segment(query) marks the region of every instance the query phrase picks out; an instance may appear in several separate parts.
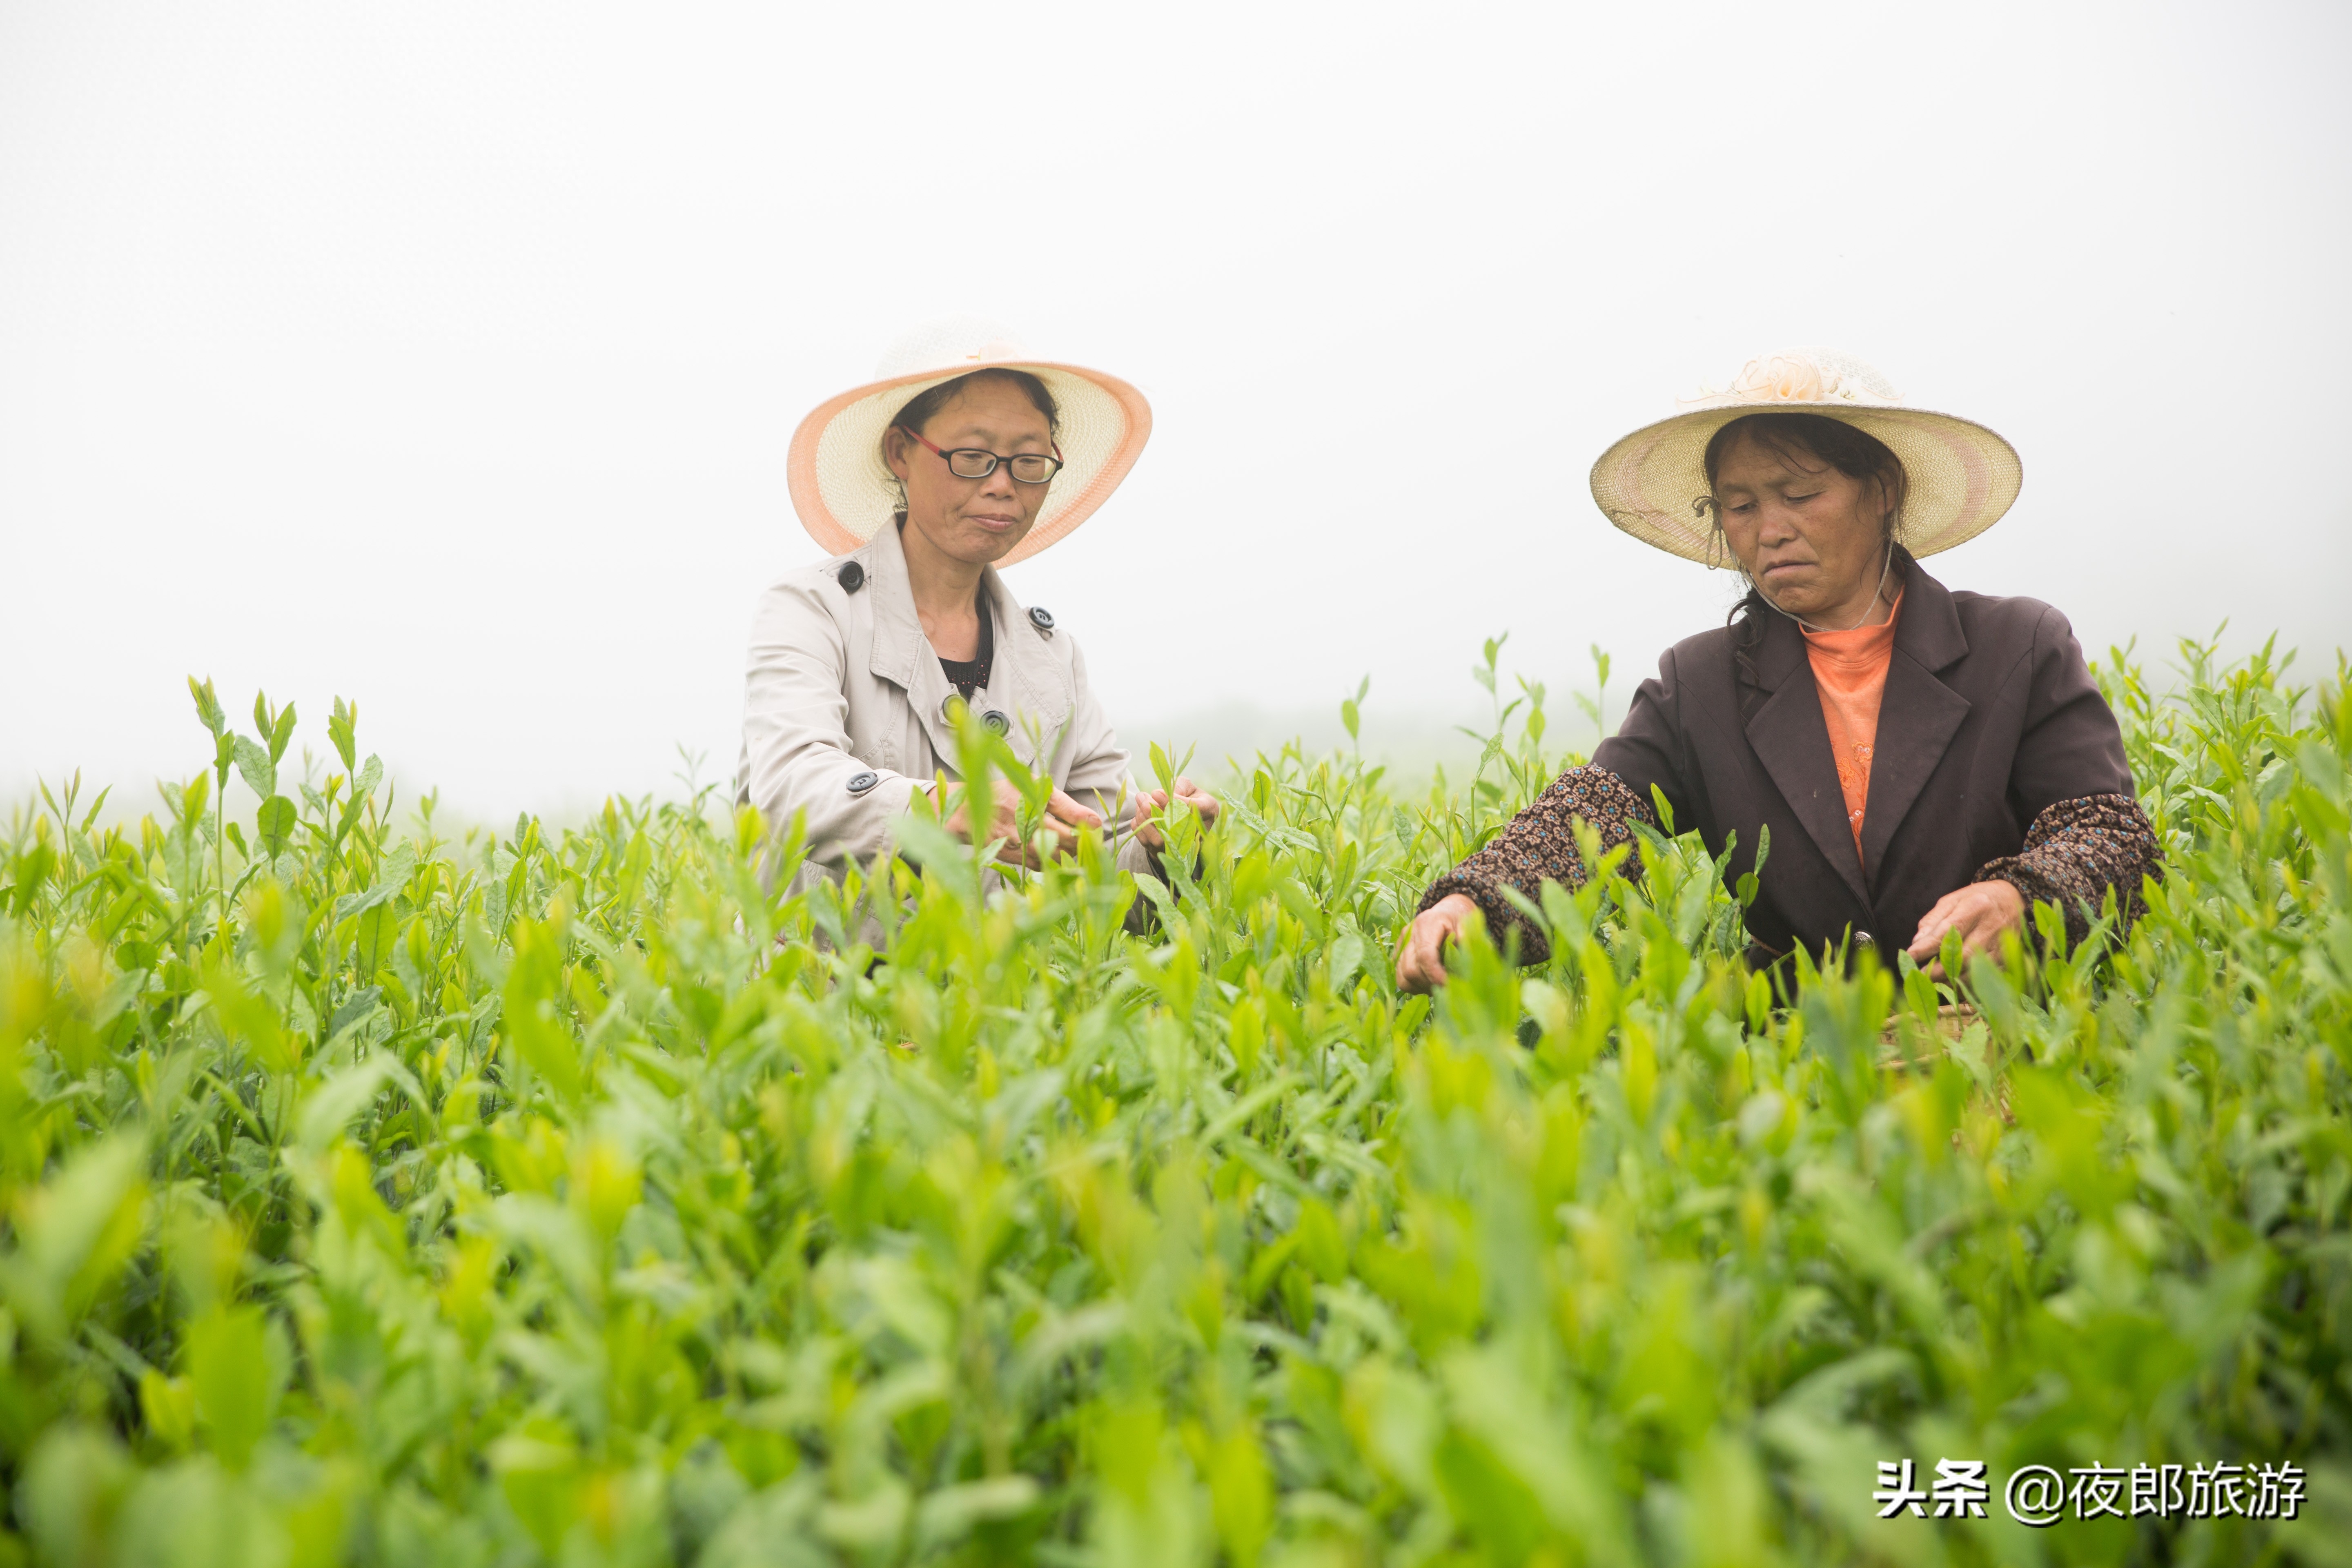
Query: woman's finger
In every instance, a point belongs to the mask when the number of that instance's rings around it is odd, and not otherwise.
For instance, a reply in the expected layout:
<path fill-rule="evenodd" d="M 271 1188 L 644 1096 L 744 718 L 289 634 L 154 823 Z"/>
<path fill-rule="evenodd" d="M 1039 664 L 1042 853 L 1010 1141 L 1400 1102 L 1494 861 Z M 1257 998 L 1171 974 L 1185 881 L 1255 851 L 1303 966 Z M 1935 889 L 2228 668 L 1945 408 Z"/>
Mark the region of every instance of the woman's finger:
<path fill-rule="evenodd" d="M 1078 827 L 1101 827 L 1103 820 L 1099 813 L 1087 806 L 1066 793 L 1057 789 L 1051 794 L 1047 810 L 1052 816 Z"/>
<path fill-rule="evenodd" d="M 1433 911 L 1418 916 L 1408 929 L 1406 941 L 1398 963 L 1398 982 L 1402 989 L 1423 992 L 1444 984 L 1446 978 L 1442 953 L 1443 942 L 1451 932 L 1451 924 L 1443 915 Z"/>
<path fill-rule="evenodd" d="M 1419 921 L 1417 916 L 1402 931 L 1394 954 L 1393 964 L 1395 982 L 1400 990 L 1411 990 L 1417 970 L 1414 960 L 1415 946 L 1419 932 Z"/>
<path fill-rule="evenodd" d="M 1980 901 L 1970 912 L 1973 917 L 1963 925 L 1964 953 L 1972 957 L 1980 953 L 1998 957 L 2000 938 L 2008 926 L 1999 909 L 1988 899 Z"/>
<path fill-rule="evenodd" d="M 1018 792 L 1002 779 L 996 781 L 988 834 L 991 838 L 1004 841 L 998 858 L 1006 863 L 1035 868 L 1034 852 L 1022 837 L 1019 816 L 1022 801 Z"/>
<path fill-rule="evenodd" d="M 1396 982 L 1400 990 L 1419 991 L 1425 987 L 1421 960 L 1423 936 L 1421 921 L 1417 920 L 1407 929 L 1396 960 Z"/>
<path fill-rule="evenodd" d="M 1412 951 L 1413 971 L 1412 990 L 1425 992 L 1443 985 L 1447 978 L 1442 956 L 1443 933 L 1434 931 L 1416 931 Z"/>
<path fill-rule="evenodd" d="M 1907 951 L 1916 962 L 1924 963 L 1939 950 L 1944 933 L 1953 923 L 1956 905 L 1960 901 L 1958 892 L 1947 894 L 1938 900 L 1922 918 Z"/>

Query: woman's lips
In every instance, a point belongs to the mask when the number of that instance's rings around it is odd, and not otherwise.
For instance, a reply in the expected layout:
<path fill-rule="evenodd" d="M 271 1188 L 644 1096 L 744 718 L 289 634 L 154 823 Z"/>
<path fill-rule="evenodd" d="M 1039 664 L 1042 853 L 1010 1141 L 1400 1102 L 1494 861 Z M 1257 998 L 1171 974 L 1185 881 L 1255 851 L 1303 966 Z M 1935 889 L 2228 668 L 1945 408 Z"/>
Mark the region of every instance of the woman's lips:
<path fill-rule="evenodd" d="M 969 520 L 991 531 L 1003 532 L 1019 525 L 1018 518 L 974 514 Z"/>

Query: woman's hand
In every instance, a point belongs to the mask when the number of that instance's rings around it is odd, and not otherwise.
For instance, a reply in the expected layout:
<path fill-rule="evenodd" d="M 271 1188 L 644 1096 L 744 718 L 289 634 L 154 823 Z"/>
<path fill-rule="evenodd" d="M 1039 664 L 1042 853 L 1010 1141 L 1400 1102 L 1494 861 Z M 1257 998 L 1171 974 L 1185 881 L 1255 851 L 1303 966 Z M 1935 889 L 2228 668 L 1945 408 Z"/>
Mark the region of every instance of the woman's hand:
<path fill-rule="evenodd" d="M 1159 826 L 1150 820 L 1153 814 L 1164 811 L 1171 803 L 1171 793 L 1162 789 L 1139 793 L 1132 800 L 1133 830 L 1138 839 L 1154 850 L 1164 848 L 1164 837 Z M 1219 800 L 1199 788 L 1189 778 L 1179 776 L 1174 782 L 1173 799 L 1193 809 L 1204 826 L 1213 823 L 1220 810 Z"/>
<path fill-rule="evenodd" d="M 1957 931 L 1962 935 L 1964 958 L 1982 952 L 1998 954 L 2001 933 L 2022 927 L 2025 903 L 2020 891 L 2008 881 L 1995 880 L 1970 884 L 1945 895 L 1924 916 L 1907 951 L 1915 962 L 1925 966 L 1934 962 L 1948 931 Z"/>
<path fill-rule="evenodd" d="M 1443 953 L 1444 944 L 1456 937 L 1468 917 L 1478 910 L 1476 904 L 1464 894 L 1450 894 L 1415 917 L 1406 932 L 1396 959 L 1396 984 L 1401 991 L 1423 994 L 1445 984 L 1447 977 Z"/>
<path fill-rule="evenodd" d="M 1033 848 L 1020 838 L 1019 816 L 1026 805 L 1022 793 L 1004 778 L 993 778 L 993 812 L 984 832 L 979 837 L 983 840 L 1007 839 L 997 858 L 1003 862 L 1035 868 L 1041 864 Z M 1047 803 L 1046 813 L 1037 826 L 1054 832 L 1058 854 L 1074 852 L 1081 828 L 1101 828 L 1102 817 L 1061 790 L 1054 791 Z M 948 831 L 969 843 L 974 839 L 970 825 L 970 800 L 960 791 L 955 810 L 943 823 Z"/>

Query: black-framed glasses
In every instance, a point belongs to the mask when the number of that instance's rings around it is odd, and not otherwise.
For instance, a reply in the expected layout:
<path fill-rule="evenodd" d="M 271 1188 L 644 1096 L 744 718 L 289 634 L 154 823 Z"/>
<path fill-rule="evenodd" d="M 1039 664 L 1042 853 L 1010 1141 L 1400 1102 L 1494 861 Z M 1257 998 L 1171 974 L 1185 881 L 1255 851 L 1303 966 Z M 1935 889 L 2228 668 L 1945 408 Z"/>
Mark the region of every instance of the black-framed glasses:
<path fill-rule="evenodd" d="M 1065 465 L 1056 447 L 1055 455 L 1019 454 L 1007 457 L 979 448 L 941 449 L 917 433 L 909 432 L 916 440 L 928 449 L 944 458 L 951 473 L 960 478 L 973 479 L 988 477 L 1002 463 L 1007 465 L 1011 476 L 1019 482 L 1030 484 L 1047 484 Z"/>

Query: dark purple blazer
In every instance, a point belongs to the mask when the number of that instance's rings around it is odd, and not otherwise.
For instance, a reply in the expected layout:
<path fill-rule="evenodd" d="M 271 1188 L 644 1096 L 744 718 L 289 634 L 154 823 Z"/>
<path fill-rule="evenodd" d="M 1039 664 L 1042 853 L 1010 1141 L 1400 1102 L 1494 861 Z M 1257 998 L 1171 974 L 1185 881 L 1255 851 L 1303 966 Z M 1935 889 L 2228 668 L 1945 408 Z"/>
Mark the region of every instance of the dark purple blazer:
<path fill-rule="evenodd" d="M 1749 935 L 1775 953 L 1851 939 L 1892 950 L 1908 945 L 1925 912 L 1943 895 L 1976 880 L 1979 867 L 2021 851 L 2028 826 L 2050 805 L 2087 795 L 2134 792 L 2119 730 L 2062 614 L 2037 600 L 1950 592 L 1906 558 L 1905 590 L 1881 709 L 1858 859 L 1815 683 L 1798 626 L 1769 609 L 1742 668 L 1727 627 L 1676 643 L 1638 689 L 1623 725 L 1592 756 L 1648 804 L 1654 784 L 1671 807 L 1676 831 L 1698 830 L 1717 856 L 1735 831 L 1738 844 L 1726 880 L 1749 871 L 1762 829 L 1770 829 L 1769 852 L 1747 922 Z"/>

